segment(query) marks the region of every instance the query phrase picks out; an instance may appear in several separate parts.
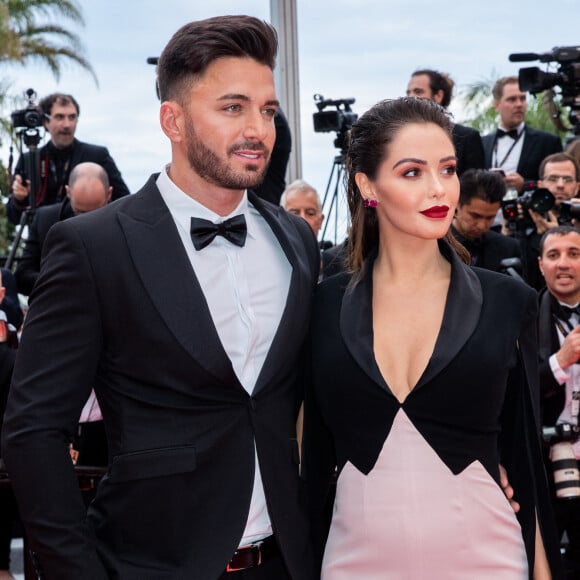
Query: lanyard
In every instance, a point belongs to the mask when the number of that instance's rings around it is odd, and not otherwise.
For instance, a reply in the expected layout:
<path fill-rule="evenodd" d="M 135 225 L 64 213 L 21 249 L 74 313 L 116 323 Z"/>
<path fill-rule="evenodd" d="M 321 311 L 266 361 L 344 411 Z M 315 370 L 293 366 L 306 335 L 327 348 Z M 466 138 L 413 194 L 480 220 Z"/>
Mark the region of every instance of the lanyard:
<path fill-rule="evenodd" d="M 524 131 L 522 129 L 518 134 L 500 163 L 495 165 L 496 168 L 501 168 L 509 157 Z M 494 156 L 497 162 L 497 158 L 498 142 L 497 137 L 494 146 Z"/>

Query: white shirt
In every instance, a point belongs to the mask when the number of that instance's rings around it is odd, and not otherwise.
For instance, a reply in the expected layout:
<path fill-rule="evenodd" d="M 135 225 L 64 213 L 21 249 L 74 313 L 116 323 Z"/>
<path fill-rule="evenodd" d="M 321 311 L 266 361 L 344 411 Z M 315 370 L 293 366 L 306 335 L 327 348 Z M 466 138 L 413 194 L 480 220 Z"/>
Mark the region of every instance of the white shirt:
<path fill-rule="evenodd" d="M 574 425 L 578 423 L 578 418 L 573 416 L 572 411 L 572 396 L 574 389 L 580 390 L 580 364 L 574 364 L 565 369 L 561 368 L 557 360 L 556 354 L 552 354 L 549 359 L 550 366 L 555 379 L 561 385 L 566 383 L 565 403 L 564 407 L 557 421 L 557 424 L 567 423 Z M 577 315 L 572 313 L 569 321 L 572 328 L 578 325 L 580 321 Z M 580 459 L 580 440 L 573 444 L 574 452 L 577 459 Z M 560 346 L 563 344 L 565 337 L 558 326 L 556 326 L 558 338 Z"/>
<path fill-rule="evenodd" d="M 292 269 L 276 237 L 260 213 L 248 202 L 246 192 L 237 208 L 227 216 L 219 216 L 187 195 L 174 184 L 164 169 L 157 178 L 157 185 L 175 223 L 185 249 L 201 287 L 222 345 L 243 388 L 251 395 L 280 322 L 287 299 Z M 190 231 L 191 217 L 198 217 L 218 223 L 239 214 L 244 214 L 247 224 L 247 237 L 243 249 L 218 236 L 204 250 L 196 251 L 191 240 Z M 248 520 L 240 545 L 251 543 L 272 534 L 257 455 L 254 485 Z"/>
<path fill-rule="evenodd" d="M 494 146 L 492 157 L 492 167 L 496 168 L 500 168 L 507 174 L 516 172 L 519 162 L 525 137 L 524 127 L 525 123 L 521 123 L 517 128 L 519 138 L 514 146 L 514 139 L 507 135 L 501 138 L 496 139 Z M 500 125 L 500 129 L 507 130 Z M 513 145 L 513 149 L 510 149 Z"/>

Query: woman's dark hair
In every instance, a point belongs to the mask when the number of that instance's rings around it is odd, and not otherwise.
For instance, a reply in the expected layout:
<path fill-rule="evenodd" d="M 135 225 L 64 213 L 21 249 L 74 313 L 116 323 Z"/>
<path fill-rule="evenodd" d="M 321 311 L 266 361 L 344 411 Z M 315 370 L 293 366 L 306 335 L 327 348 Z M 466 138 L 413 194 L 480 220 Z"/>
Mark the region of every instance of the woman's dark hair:
<path fill-rule="evenodd" d="M 161 101 L 174 100 L 181 103 L 186 89 L 202 75 L 210 64 L 217 59 L 225 57 L 251 58 L 262 64 L 274 69 L 278 45 L 277 33 L 271 25 L 257 18 L 243 15 L 241 16 L 221 16 L 193 22 L 185 25 L 174 34 L 160 56 L 157 69 L 157 88 Z"/>
<path fill-rule="evenodd" d="M 364 261 L 371 249 L 377 246 L 379 238 L 378 222 L 375 209 L 364 207 L 363 200 L 355 179 L 356 173 L 363 173 L 371 180 L 375 180 L 380 166 L 387 155 L 389 147 L 399 130 L 410 124 L 434 124 L 440 127 L 448 134 L 451 142 L 451 120 L 445 109 L 431 100 L 412 97 L 403 97 L 398 99 L 381 101 L 366 112 L 355 122 L 350 132 L 346 161 L 346 190 L 352 225 L 349 239 L 347 260 L 349 271 L 362 273 Z M 449 231 L 444 239 L 455 249 L 462 260 L 469 262 L 469 255 Z"/>

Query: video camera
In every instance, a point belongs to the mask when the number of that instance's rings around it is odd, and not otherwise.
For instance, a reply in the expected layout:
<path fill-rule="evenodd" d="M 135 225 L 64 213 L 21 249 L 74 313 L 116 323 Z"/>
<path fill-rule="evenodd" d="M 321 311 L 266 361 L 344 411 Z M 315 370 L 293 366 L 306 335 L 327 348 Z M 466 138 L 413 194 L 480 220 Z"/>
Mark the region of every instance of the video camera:
<path fill-rule="evenodd" d="M 11 114 L 11 120 L 14 128 L 33 129 L 43 126 L 44 116 L 41 108 L 35 102 L 37 93 L 31 88 L 25 91 L 25 93 L 28 99 L 28 104 L 26 108 L 14 111 Z"/>
<path fill-rule="evenodd" d="M 518 196 L 515 190 L 510 190 L 502 200 L 501 204 L 503 216 L 506 220 L 510 229 L 524 229 L 529 226 L 533 227 L 534 223 L 529 215 L 528 210 L 544 215 L 555 206 L 555 197 L 550 191 L 544 188 L 539 188 L 533 191 L 528 191 Z M 518 207 L 519 204 L 521 211 Z"/>
<path fill-rule="evenodd" d="M 334 142 L 335 146 L 342 149 L 346 149 L 346 135 L 358 117 L 357 113 L 352 112 L 350 105 L 354 104 L 355 98 L 335 99 L 325 99 L 321 94 L 314 94 L 314 99 L 318 112 L 313 114 L 314 132 L 336 132 L 338 135 Z M 329 110 L 325 111 L 324 108 L 332 106 L 337 108 L 334 110 Z"/>
<path fill-rule="evenodd" d="M 570 107 L 569 121 L 576 126 L 578 120 L 576 111 L 580 110 L 580 47 L 570 46 L 568 47 L 554 47 L 551 52 L 541 54 L 533 53 L 516 53 L 508 55 L 510 62 L 532 61 L 536 60 L 547 63 L 555 62 L 560 66 L 557 72 L 545 72 L 536 67 L 520 68 L 518 77 L 520 89 L 535 94 L 549 90 L 556 86 L 561 87 L 561 105 Z"/>

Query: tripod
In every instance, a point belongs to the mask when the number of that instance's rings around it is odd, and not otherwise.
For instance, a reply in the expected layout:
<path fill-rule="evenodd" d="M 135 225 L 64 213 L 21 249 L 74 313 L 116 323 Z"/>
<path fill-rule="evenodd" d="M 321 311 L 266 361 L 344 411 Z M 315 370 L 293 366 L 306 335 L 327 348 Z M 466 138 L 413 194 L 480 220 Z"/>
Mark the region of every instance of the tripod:
<path fill-rule="evenodd" d="M 24 142 L 29 151 L 29 153 L 23 157 L 24 163 L 24 175 L 21 176 L 24 183 L 29 175 L 30 180 L 29 201 L 29 208 L 24 211 L 21 215 L 17 230 L 5 264 L 6 269 L 11 269 L 19 246 L 21 242 L 23 232 L 25 227 L 31 223 L 33 218 L 36 207 L 36 193 L 40 184 L 39 175 L 39 156 L 38 145 L 40 141 L 40 135 L 38 129 L 23 129 L 19 134 L 20 140 Z"/>
<path fill-rule="evenodd" d="M 347 143 L 348 128 L 343 128 L 337 133 L 337 137 L 334 141 L 334 146 L 340 149 L 340 153 L 334 157 L 333 163 L 323 199 L 322 205 L 324 214 L 326 217 L 325 224 L 322 232 L 321 241 L 325 239 L 326 232 L 328 227 L 331 222 L 331 215 L 334 219 L 334 234 L 333 241 L 335 245 L 338 243 L 339 199 L 339 190 L 343 177 Z"/>

